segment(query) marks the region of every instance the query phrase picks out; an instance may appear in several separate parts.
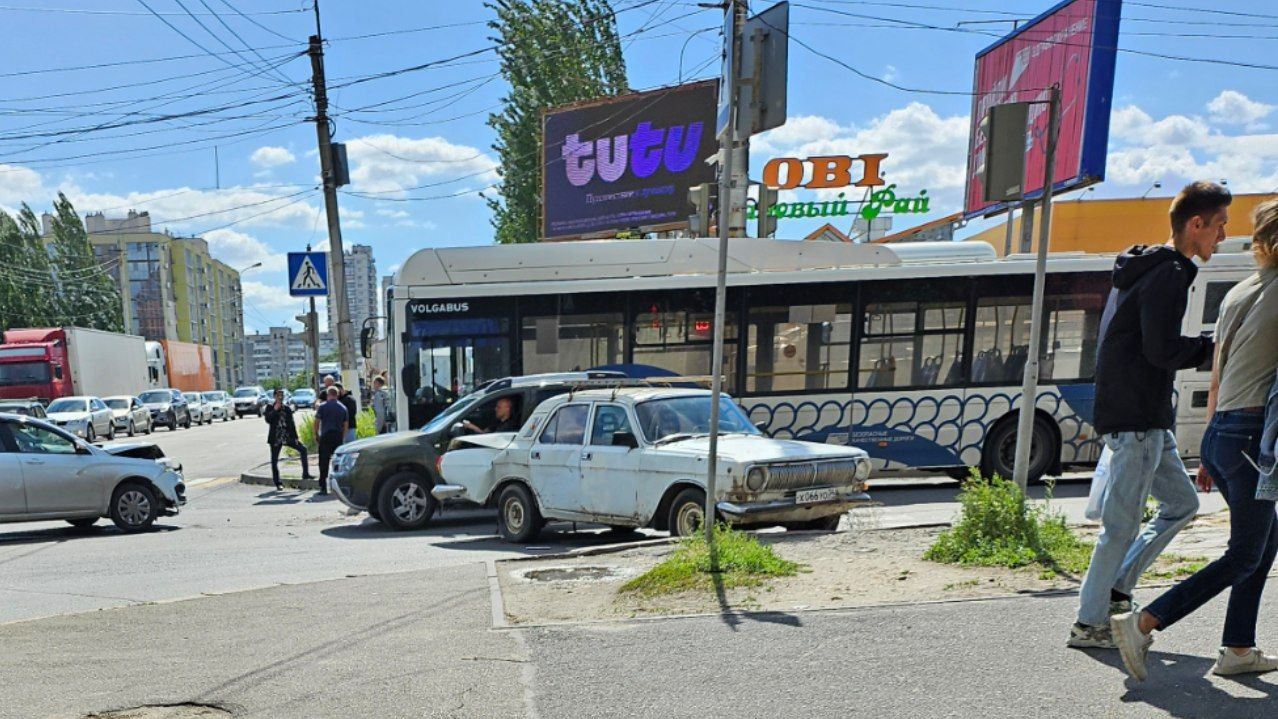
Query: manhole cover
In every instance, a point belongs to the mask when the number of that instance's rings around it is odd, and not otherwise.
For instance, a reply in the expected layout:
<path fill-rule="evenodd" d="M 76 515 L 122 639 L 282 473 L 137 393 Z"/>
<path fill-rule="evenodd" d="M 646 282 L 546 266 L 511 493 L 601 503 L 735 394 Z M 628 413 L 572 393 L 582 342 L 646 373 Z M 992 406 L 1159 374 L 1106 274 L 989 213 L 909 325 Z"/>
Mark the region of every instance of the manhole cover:
<path fill-rule="evenodd" d="M 144 706 L 133 708 L 86 715 L 83 719 L 225 719 L 231 717 L 231 713 L 223 709 L 213 706 L 193 704 L 182 704 L 178 705 L 164 705 Z"/>
<path fill-rule="evenodd" d="M 564 566 L 530 569 L 515 573 L 517 577 L 526 581 L 543 582 L 572 581 L 597 581 L 624 577 L 633 573 L 621 567 L 601 565 L 591 566 Z"/>

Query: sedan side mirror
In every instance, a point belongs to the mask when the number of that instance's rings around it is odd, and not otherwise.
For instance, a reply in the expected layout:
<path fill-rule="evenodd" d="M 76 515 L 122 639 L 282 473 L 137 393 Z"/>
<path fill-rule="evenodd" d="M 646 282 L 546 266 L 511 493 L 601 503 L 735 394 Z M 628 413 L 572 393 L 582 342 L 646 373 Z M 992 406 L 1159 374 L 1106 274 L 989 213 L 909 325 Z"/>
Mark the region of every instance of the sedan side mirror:
<path fill-rule="evenodd" d="M 632 449 L 638 447 L 637 439 L 634 433 L 630 431 L 620 430 L 613 433 L 611 443 L 612 446 L 624 446 Z"/>

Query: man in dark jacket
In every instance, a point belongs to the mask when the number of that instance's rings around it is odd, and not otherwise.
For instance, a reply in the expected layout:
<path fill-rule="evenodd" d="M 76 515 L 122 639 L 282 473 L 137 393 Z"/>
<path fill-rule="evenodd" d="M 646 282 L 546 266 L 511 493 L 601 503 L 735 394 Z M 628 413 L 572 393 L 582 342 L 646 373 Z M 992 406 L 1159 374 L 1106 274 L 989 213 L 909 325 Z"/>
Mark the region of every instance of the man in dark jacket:
<path fill-rule="evenodd" d="M 350 418 L 347 409 L 339 399 L 339 390 L 336 386 L 327 388 L 326 400 L 316 411 L 317 434 L 320 459 L 320 476 L 318 494 L 322 496 L 328 493 L 327 481 L 330 461 L 334 452 L 343 442 Z"/>
<path fill-rule="evenodd" d="M 1094 427 L 1111 453 L 1110 478 L 1102 509 L 1102 528 L 1081 590 L 1078 617 L 1067 643 L 1073 647 L 1114 648 L 1108 616 L 1131 611 L 1131 594 L 1139 577 L 1198 510 L 1198 498 L 1178 454 L 1174 433 L 1173 383 L 1176 370 L 1199 366 L 1210 357 L 1214 345 L 1209 337 L 1183 337 L 1180 332 L 1189 289 L 1198 271 L 1191 258 L 1207 261 L 1224 238 L 1231 196 L 1223 186 L 1199 181 L 1185 187 L 1172 202 L 1170 212 L 1172 236 L 1167 246 L 1134 246 L 1120 255 L 1115 263 L 1113 286 L 1102 318 L 1097 358 Z M 1141 531 L 1141 521 L 1147 497 L 1152 494 L 1159 502 L 1158 512 Z"/>
<path fill-rule="evenodd" d="M 268 425 L 268 443 L 271 453 L 271 466 L 274 483 L 276 490 L 283 489 L 278 468 L 278 459 L 282 447 L 291 447 L 300 454 L 303 470 L 303 479 L 313 479 L 309 471 L 307 450 L 299 441 L 292 410 L 284 401 L 283 389 L 275 389 L 273 404 L 267 407 L 265 414 L 265 420 Z"/>

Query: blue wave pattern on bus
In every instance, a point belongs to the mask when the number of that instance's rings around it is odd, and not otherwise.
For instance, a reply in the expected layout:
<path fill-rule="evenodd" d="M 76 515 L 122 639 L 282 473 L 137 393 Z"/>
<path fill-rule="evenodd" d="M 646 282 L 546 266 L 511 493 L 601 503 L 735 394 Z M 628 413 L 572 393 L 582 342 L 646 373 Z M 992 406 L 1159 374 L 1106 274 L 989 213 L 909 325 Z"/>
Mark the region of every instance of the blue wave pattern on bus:
<path fill-rule="evenodd" d="M 885 468 L 979 465 L 985 437 L 992 424 L 1020 406 L 1020 394 L 1006 391 L 973 389 L 963 393 L 937 394 L 924 391 L 901 393 L 894 397 L 789 399 L 746 399 L 741 402 L 753 420 L 764 425 L 770 436 L 853 446 L 864 449 Z M 1091 426 L 1094 403 L 1094 384 L 1047 386 L 1037 396 L 1036 407 L 1055 419 L 1062 433 L 1062 463 L 1093 461 L 1099 455 L 1099 445 Z"/>

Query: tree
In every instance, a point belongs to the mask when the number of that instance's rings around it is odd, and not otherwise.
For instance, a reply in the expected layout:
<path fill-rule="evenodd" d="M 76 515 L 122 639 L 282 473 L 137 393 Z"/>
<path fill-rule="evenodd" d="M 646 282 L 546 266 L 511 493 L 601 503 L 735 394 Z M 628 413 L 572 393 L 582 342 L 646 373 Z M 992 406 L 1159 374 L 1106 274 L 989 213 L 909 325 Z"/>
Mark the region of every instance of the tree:
<path fill-rule="evenodd" d="M 626 70 L 610 0 L 492 0 L 484 4 L 498 15 L 488 26 L 496 31 L 502 74 L 510 87 L 501 112 L 489 116 L 488 123 L 498 134 L 493 147 L 501 159 L 497 171 L 501 179 L 496 191 L 500 198 L 484 196 L 493 214 L 496 243 L 524 243 L 537 241 L 540 235 L 541 112 L 547 107 L 627 92 Z"/>
<path fill-rule="evenodd" d="M 60 317 L 56 305 L 56 286 L 53 281 L 51 260 L 41 235 L 40 222 L 30 208 L 24 204 L 16 220 L 0 211 L 0 329 L 20 327 L 40 327 L 60 324 Z"/>
<path fill-rule="evenodd" d="M 71 202 L 60 192 L 54 204 L 51 247 L 56 269 L 54 275 L 57 289 L 56 302 L 58 313 L 65 319 L 64 323 L 115 332 L 124 332 L 123 306 L 120 292 L 108 272 L 98 263 L 82 222 Z"/>

